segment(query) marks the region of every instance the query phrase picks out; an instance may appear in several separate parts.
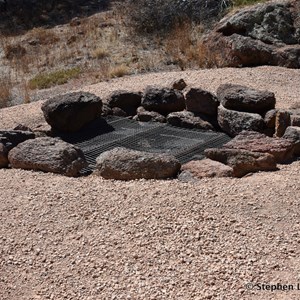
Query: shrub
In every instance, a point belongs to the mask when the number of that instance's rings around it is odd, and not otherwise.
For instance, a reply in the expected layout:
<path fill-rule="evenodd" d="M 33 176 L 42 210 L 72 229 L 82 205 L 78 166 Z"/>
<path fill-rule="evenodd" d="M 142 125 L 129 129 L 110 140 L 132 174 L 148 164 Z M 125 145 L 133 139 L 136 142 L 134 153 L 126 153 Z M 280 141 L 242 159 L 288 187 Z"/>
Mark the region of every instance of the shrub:
<path fill-rule="evenodd" d="M 11 92 L 12 88 L 12 83 L 10 78 L 8 77 L 3 77 L 5 78 L 0 78 L 0 108 L 3 108 L 9 106 L 10 101 L 12 100 L 12 96 Z"/>
<path fill-rule="evenodd" d="M 113 78 L 120 77 L 131 74 L 129 69 L 126 65 L 122 64 L 123 65 L 119 65 L 112 68 L 109 73 L 109 77 Z"/>
<path fill-rule="evenodd" d="M 97 48 L 93 51 L 92 55 L 94 58 L 101 59 L 105 58 L 109 56 L 109 52 L 105 49 L 100 47 L 98 48 Z"/>
<path fill-rule="evenodd" d="M 35 28 L 30 31 L 29 36 L 30 38 L 35 39 L 37 40 L 39 44 L 46 45 L 54 44 L 59 41 L 59 37 L 53 31 L 45 29 L 46 28 L 38 27 L 40 28 Z"/>
<path fill-rule="evenodd" d="M 130 0 L 126 3 L 127 15 L 130 22 L 139 33 L 171 32 L 175 25 L 181 22 L 191 21 L 192 22 L 206 24 L 220 17 L 221 14 L 230 3 L 231 0 L 191 0 L 187 1 L 177 0 L 167 0 L 163 1 L 159 0 Z"/>
<path fill-rule="evenodd" d="M 32 89 L 43 89 L 51 87 L 56 85 L 60 85 L 68 82 L 69 79 L 78 77 L 81 71 L 78 67 L 73 68 L 65 70 L 66 69 L 55 71 L 50 73 L 44 74 L 40 74 L 36 76 L 29 81 L 29 88 Z"/>
<path fill-rule="evenodd" d="M 5 46 L 4 50 L 5 58 L 9 60 L 15 59 L 19 59 L 23 57 L 26 53 L 26 49 L 22 46 L 19 44 L 9 44 Z"/>

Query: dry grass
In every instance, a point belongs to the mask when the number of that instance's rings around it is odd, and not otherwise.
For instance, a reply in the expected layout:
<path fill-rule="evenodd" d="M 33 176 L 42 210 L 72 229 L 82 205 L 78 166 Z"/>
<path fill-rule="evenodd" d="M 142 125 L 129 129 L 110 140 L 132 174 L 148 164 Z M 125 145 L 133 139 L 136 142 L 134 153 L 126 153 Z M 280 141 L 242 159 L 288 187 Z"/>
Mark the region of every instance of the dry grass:
<path fill-rule="evenodd" d="M 109 57 L 109 53 L 105 48 L 99 47 L 95 49 L 92 54 L 92 57 L 98 59 L 103 59 L 107 57 Z"/>
<path fill-rule="evenodd" d="M 46 29 L 41 27 L 39 28 L 35 28 L 31 30 L 28 34 L 29 43 L 33 44 L 31 45 L 37 45 L 35 44 L 42 45 L 48 45 L 57 43 L 60 39 L 57 33 L 50 29 Z"/>
<path fill-rule="evenodd" d="M 222 66 L 222 58 L 217 56 L 206 48 L 201 42 L 203 27 L 187 21 L 177 24 L 169 34 L 161 36 L 138 35 L 128 23 L 128 19 L 123 9 L 115 10 L 100 13 L 73 23 L 48 29 L 44 28 L 34 28 L 24 35 L 0 38 L 0 43 L 7 58 L 0 63 L 0 75 L 3 65 L 5 69 L 10 68 L 12 74 L 11 78 L 13 86 L 18 85 L 20 92 L 20 101 L 25 102 L 30 101 L 32 89 L 41 89 L 64 83 L 77 77 L 79 72 L 68 74 L 70 69 L 76 70 L 80 69 L 84 74 L 86 84 L 101 81 L 134 73 L 134 74 L 155 71 L 163 71 L 204 67 Z"/>
<path fill-rule="evenodd" d="M 185 22 L 175 27 L 169 36 L 163 41 L 165 45 L 165 50 L 168 55 L 174 60 L 173 62 L 179 66 L 182 71 L 189 68 L 206 68 L 225 67 L 225 60 L 223 56 L 212 49 L 207 47 L 203 41 L 204 28 L 200 25 L 196 25 L 189 22 Z"/>
<path fill-rule="evenodd" d="M 130 70 L 126 65 L 122 64 L 111 68 L 109 73 L 109 77 L 113 78 L 122 77 L 126 75 L 128 75 L 130 74 Z"/>
<path fill-rule="evenodd" d="M 12 88 L 13 86 L 11 78 L 8 76 L 4 76 L 6 77 L 0 78 L 0 108 L 6 107 L 9 106 L 10 102 L 12 99 Z"/>
<path fill-rule="evenodd" d="M 11 60 L 23 58 L 26 53 L 26 50 L 22 45 L 18 44 L 7 44 L 4 48 L 4 54 L 6 59 Z"/>

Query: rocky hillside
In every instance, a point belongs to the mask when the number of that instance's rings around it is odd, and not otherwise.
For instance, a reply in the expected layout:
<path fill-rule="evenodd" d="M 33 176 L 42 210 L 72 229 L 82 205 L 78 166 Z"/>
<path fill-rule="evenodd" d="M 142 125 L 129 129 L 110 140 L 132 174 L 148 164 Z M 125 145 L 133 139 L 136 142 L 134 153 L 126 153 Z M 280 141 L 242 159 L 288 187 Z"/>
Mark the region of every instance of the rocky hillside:
<path fill-rule="evenodd" d="M 238 67 L 268 65 L 277 65 L 292 68 L 300 68 L 300 2 L 296 0 L 290 1 L 276 1 L 245 8 L 223 19 L 207 37 L 204 41 L 208 52 L 213 48 L 213 54 L 216 60 L 216 64 L 220 66 L 229 66 Z"/>
<path fill-rule="evenodd" d="M 299 43 L 300 29 L 300 2 L 296 0 L 268 1 L 255 5 L 258 0 L 167 0 L 163 1 L 157 0 L 90 0 L 86 1 L 54 0 L 49 1 L 19 0 L 0 0 L 0 107 L 38 100 L 54 94 L 80 88 L 84 85 L 127 75 L 155 72 L 231 66 L 237 67 L 267 65 L 278 65 L 293 68 L 300 68 L 300 47 Z M 238 7 L 245 4 L 252 4 L 245 7 Z"/>
<path fill-rule="evenodd" d="M 33 0 L 0 0 L 0 25 L 2 30 L 9 31 L 13 30 L 17 32 L 21 30 L 43 25 L 53 25 L 61 23 L 65 23 L 72 18 L 76 16 L 86 16 L 108 7 L 110 0 Z"/>

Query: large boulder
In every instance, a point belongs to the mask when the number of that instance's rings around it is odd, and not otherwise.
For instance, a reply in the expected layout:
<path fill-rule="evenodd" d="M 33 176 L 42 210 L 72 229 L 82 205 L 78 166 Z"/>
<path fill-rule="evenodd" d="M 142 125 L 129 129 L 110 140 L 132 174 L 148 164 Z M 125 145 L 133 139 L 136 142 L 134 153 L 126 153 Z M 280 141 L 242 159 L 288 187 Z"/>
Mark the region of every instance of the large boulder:
<path fill-rule="evenodd" d="M 233 177 L 233 169 L 230 167 L 217 161 L 216 161 L 209 159 L 204 159 L 202 160 L 194 160 L 182 165 L 181 170 L 182 171 L 179 176 L 178 179 L 184 181 L 196 180 L 199 179 L 207 177 Z"/>
<path fill-rule="evenodd" d="M 189 111 L 196 113 L 201 113 L 209 115 L 216 115 L 219 102 L 216 96 L 211 93 L 200 88 L 191 88 L 186 92 L 185 96 L 186 100 L 186 109 Z"/>
<path fill-rule="evenodd" d="M 179 111 L 185 109 L 185 102 L 184 97 L 181 91 L 173 89 L 167 88 L 163 88 L 150 86 L 146 88 L 141 104 L 146 110 L 151 111 L 155 111 L 161 114 L 166 115 L 169 113 Z"/>
<path fill-rule="evenodd" d="M 103 153 L 96 159 L 96 173 L 97 173 L 106 179 L 129 180 L 140 179 L 163 179 L 176 176 L 181 166 L 178 160 L 173 156 L 166 154 L 160 154 L 137 151 L 120 147 L 118 147 Z"/>
<path fill-rule="evenodd" d="M 221 84 L 217 90 L 217 95 L 219 100 L 223 106 L 228 109 L 245 112 L 264 114 L 268 111 L 275 108 L 276 101 L 274 93 L 267 91 L 262 91 L 251 88 L 244 86 L 232 84 Z"/>
<path fill-rule="evenodd" d="M 42 109 L 45 118 L 48 123 L 55 129 L 59 131 L 73 132 L 79 130 L 85 125 L 92 121 L 101 116 L 102 110 L 102 103 L 101 99 L 97 96 L 93 94 L 85 92 L 75 92 L 62 95 L 56 96 L 48 100 L 42 105 Z"/>
<path fill-rule="evenodd" d="M 296 156 L 300 156 L 300 127 L 290 126 L 286 129 L 286 130 L 283 136 L 284 140 L 285 139 L 291 140 L 294 144 L 294 153 Z"/>
<path fill-rule="evenodd" d="M 68 176 L 77 176 L 82 168 L 86 167 L 87 165 L 84 155 L 81 150 L 68 143 L 56 138 L 42 137 L 31 140 L 28 140 L 18 145 L 9 152 L 8 157 L 10 164 L 14 168 L 37 170 L 62 174 Z"/>
<path fill-rule="evenodd" d="M 241 112 L 227 109 L 220 105 L 218 108 L 218 123 L 222 130 L 232 137 L 235 136 L 244 130 L 248 130 L 262 132 L 265 130 L 265 124 L 263 118 L 258 114 L 245 112 Z"/>
<path fill-rule="evenodd" d="M 0 168 L 7 167 L 9 162 L 8 159 L 8 152 L 19 144 L 29 139 L 33 139 L 35 138 L 35 134 L 34 133 L 29 131 L 13 130 L 1 130 L 0 133 Z"/>
<path fill-rule="evenodd" d="M 299 1 L 275 1 L 244 8 L 222 19 L 212 32 L 207 35 L 203 43 L 208 50 L 211 50 L 211 56 L 218 57 L 218 65 L 238 67 L 243 66 L 275 65 L 293 68 L 300 68 L 300 26 L 298 21 L 300 10 Z"/>
<path fill-rule="evenodd" d="M 235 177 L 242 177 L 248 173 L 252 172 L 263 171 L 272 171 L 276 170 L 276 161 L 273 155 L 267 153 L 253 152 L 244 150 L 234 149 L 225 149 L 211 148 L 205 150 L 205 156 L 210 159 L 218 161 L 229 166 L 233 168 L 233 173 Z"/>
<path fill-rule="evenodd" d="M 267 153 L 272 154 L 277 162 L 280 163 L 288 161 L 292 158 L 294 150 L 294 143 L 286 139 L 278 138 L 271 138 L 257 132 L 249 131 L 243 131 L 237 136 L 229 142 L 223 145 L 224 148 L 230 149 L 245 150 L 254 152 Z"/>
<path fill-rule="evenodd" d="M 117 90 L 113 92 L 112 92 L 108 98 L 107 101 L 108 105 L 112 108 L 116 107 L 120 108 L 124 111 L 129 115 L 135 115 L 136 111 L 137 108 L 141 105 L 142 93 L 138 92 L 133 92 L 122 90 Z"/>
<path fill-rule="evenodd" d="M 214 130 L 214 127 L 208 122 L 202 119 L 201 117 L 194 113 L 189 111 L 182 111 L 180 112 L 175 112 L 168 114 L 167 118 L 167 122 L 172 125 L 174 126 L 193 129 L 193 128 L 207 130 Z"/>

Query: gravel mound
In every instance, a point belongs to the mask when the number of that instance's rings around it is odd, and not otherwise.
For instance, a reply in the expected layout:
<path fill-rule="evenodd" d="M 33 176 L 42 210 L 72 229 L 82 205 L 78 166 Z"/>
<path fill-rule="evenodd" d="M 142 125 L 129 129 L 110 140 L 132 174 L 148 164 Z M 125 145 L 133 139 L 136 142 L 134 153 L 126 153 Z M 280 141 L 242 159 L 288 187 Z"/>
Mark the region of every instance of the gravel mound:
<path fill-rule="evenodd" d="M 185 183 L 175 180 L 160 181 L 146 180 L 122 182 L 102 179 L 97 176 L 81 178 L 70 178 L 59 175 L 20 170 L 0 169 L 0 299 L 10 300 L 14 299 L 80 299 L 87 300 L 110 299 L 226 299 L 231 300 L 298 299 L 299 291 L 268 291 L 246 290 L 246 283 L 294 284 L 296 289 L 300 265 L 300 243 L 299 202 L 300 186 L 299 182 L 300 160 L 288 165 L 278 165 L 280 170 L 272 173 L 261 172 L 241 178 L 212 178 L 193 183 Z M 287 108 L 299 102 L 300 86 L 300 70 L 288 70 L 271 66 L 251 69 L 223 69 L 152 74 L 136 77 L 126 77 L 106 83 L 100 83 L 83 89 L 103 97 L 115 89 L 133 88 L 138 91 L 147 85 L 168 82 L 175 77 L 183 78 L 189 84 L 214 92 L 221 83 L 235 83 L 275 92 L 278 107 Z M 10 128 L 19 123 L 34 127 L 43 121 L 39 102 L 0 110 L 0 128 Z"/>

